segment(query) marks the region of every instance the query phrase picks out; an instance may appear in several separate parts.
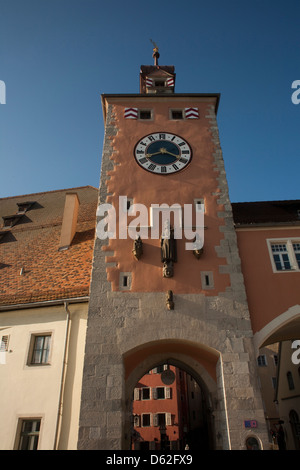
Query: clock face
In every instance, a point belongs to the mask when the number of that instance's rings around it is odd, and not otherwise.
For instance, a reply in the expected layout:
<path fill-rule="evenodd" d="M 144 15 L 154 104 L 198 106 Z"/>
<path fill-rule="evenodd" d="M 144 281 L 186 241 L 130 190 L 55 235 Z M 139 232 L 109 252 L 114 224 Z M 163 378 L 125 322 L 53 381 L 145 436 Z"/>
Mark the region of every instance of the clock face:
<path fill-rule="evenodd" d="M 191 148 L 185 140 L 174 134 L 162 132 L 158 132 L 146 136 L 137 143 L 134 150 L 135 159 L 140 166 L 146 170 L 156 174 L 166 175 L 175 173 L 182 170 L 184 168 L 190 163 L 192 156 Z"/>

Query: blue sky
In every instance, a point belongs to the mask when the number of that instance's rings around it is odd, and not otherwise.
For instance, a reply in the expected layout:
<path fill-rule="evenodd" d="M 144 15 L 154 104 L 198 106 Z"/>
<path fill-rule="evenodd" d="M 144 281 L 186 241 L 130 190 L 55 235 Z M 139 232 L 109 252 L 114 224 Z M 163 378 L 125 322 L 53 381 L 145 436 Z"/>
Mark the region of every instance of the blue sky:
<path fill-rule="evenodd" d="M 293 80 L 300 80 L 300 0 L 219 0 L 211 1 L 181 0 L 145 2 L 134 0 L 0 0 L 0 79 L 6 83 L 6 105 L 0 105 L 0 197 L 5 197 L 88 185 L 99 186 L 104 128 L 100 97 L 102 93 L 139 93 L 139 65 L 153 64 L 151 38 L 159 45 L 161 65 L 176 65 L 176 93 L 221 93 L 218 121 L 231 202 L 266 200 L 299 199 L 300 145 L 300 105 L 294 105 L 291 100 Z"/>

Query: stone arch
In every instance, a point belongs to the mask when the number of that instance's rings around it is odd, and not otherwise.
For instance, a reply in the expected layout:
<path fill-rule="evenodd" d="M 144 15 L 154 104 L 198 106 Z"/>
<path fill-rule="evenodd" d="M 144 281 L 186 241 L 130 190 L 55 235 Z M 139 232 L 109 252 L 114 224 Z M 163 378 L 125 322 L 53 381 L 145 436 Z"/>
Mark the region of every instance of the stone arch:
<path fill-rule="evenodd" d="M 255 333 L 254 338 L 254 344 L 256 353 L 258 354 L 259 348 L 278 342 L 282 341 L 295 339 L 296 335 L 300 340 L 300 305 L 295 305 L 271 321 L 266 325 L 259 331 Z"/>
<path fill-rule="evenodd" d="M 144 374 L 151 369 L 163 363 L 167 363 L 175 366 L 191 375 L 197 382 L 200 386 L 204 394 L 212 416 L 212 430 L 214 445 L 215 448 L 227 448 L 227 434 L 224 440 L 224 425 L 222 426 L 221 410 L 224 410 L 223 395 L 222 385 L 219 380 L 222 373 L 220 372 L 221 364 L 220 353 L 217 351 L 200 344 L 193 343 L 189 341 L 160 340 L 141 345 L 126 352 L 123 356 L 125 375 L 125 409 L 124 449 L 129 449 L 130 445 L 130 434 L 132 410 L 132 401 L 133 391 L 136 384 Z M 223 437 L 221 438 L 221 430 L 223 428 Z"/>

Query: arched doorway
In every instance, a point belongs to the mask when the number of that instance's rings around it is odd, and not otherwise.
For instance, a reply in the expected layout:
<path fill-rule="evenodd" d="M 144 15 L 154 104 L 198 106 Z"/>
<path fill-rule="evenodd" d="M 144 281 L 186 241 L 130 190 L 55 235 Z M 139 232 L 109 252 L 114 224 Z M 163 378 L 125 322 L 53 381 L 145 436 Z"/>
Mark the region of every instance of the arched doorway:
<path fill-rule="evenodd" d="M 219 363 L 219 357 L 216 351 L 203 350 L 198 346 L 193 350 L 194 345 L 170 341 L 144 345 L 128 353 L 124 359 L 126 386 L 126 400 L 125 448 L 129 449 L 170 450 L 182 450 L 187 446 L 192 449 L 213 449 L 226 447 L 226 436 L 221 437 L 216 428 L 220 423 L 219 412 L 223 406 L 217 401 L 218 392 L 217 379 Z M 197 356 L 197 360 L 191 356 L 192 353 Z"/>
<path fill-rule="evenodd" d="M 139 379 L 134 389 L 132 405 L 132 420 L 131 449 L 138 450 L 180 450 L 189 449 L 205 450 L 214 448 L 212 433 L 213 418 L 212 411 L 205 388 L 198 383 L 196 379 L 182 368 L 172 365 L 172 360 L 167 363 L 162 363 L 151 369 Z"/>

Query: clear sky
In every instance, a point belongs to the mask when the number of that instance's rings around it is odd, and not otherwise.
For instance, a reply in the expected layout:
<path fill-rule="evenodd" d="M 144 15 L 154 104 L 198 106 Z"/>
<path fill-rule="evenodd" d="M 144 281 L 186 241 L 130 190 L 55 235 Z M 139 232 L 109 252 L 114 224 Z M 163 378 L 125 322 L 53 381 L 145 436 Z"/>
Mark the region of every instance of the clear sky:
<path fill-rule="evenodd" d="M 0 0 L 0 79 L 6 84 L 6 104 L 0 104 L 0 197 L 4 197 L 88 185 L 99 187 L 102 146 L 104 130 L 100 96 L 104 93 L 138 93 L 140 65 L 153 64 L 151 38 L 159 45 L 160 65 L 175 65 L 177 93 L 221 93 L 218 121 L 221 143 L 232 202 L 267 200 L 299 199 L 300 149 L 300 106 L 292 103 L 292 82 L 300 79 L 300 0 L 181 0 L 145 2 L 138 0 Z"/>

